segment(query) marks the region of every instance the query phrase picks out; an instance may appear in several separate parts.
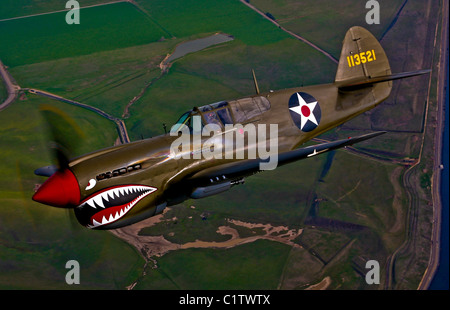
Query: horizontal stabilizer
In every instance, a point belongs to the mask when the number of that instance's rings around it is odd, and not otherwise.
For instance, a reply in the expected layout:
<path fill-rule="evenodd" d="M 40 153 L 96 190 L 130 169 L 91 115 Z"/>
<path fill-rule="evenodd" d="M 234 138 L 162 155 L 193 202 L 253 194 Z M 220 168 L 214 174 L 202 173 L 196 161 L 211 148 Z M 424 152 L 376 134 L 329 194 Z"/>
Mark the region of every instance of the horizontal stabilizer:
<path fill-rule="evenodd" d="M 394 80 L 406 78 L 425 74 L 431 72 L 431 69 L 420 70 L 416 71 L 400 73 L 388 75 L 380 76 L 372 78 L 363 79 L 363 80 L 360 79 L 356 81 L 347 81 L 341 85 L 338 84 L 339 89 L 343 91 L 350 91 L 358 89 L 372 85 L 378 83 Z"/>

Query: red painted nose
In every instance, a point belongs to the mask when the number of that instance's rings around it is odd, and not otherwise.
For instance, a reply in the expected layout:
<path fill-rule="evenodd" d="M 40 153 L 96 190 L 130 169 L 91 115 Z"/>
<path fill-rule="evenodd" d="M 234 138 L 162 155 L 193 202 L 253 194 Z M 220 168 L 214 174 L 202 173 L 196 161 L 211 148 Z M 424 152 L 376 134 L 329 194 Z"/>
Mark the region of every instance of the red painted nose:
<path fill-rule="evenodd" d="M 37 191 L 32 198 L 35 201 L 48 205 L 58 207 L 66 207 L 75 206 L 79 204 L 80 200 L 80 191 L 79 186 L 77 180 L 72 172 L 68 169 L 64 169 L 53 174 Z"/>

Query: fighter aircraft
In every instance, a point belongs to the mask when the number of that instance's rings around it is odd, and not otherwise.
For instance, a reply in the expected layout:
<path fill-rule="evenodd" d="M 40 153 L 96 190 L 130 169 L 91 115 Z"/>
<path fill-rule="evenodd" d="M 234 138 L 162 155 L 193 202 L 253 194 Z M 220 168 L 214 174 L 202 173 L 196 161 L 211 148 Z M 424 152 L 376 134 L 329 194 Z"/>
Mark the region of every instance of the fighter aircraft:
<path fill-rule="evenodd" d="M 113 229 L 132 224 L 162 212 L 166 206 L 174 205 L 190 198 L 198 199 L 221 193 L 243 182 L 245 178 L 264 170 L 273 155 L 276 167 L 373 138 L 385 132 L 376 132 L 356 137 L 298 148 L 315 137 L 375 107 L 390 95 L 393 80 L 425 74 L 431 70 L 392 74 L 387 57 L 381 45 L 372 34 L 362 27 L 355 26 L 349 29 L 345 36 L 334 82 L 329 84 L 301 87 L 261 93 L 254 74 L 255 94 L 248 97 L 196 107 L 182 115 L 171 131 L 163 135 L 107 148 L 73 159 L 67 149 L 60 146 L 56 149 L 58 165 L 36 169 L 35 174 L 49 177 L 31 199 L 46 205 L 73 209 L 80 224 L 90 229 Z M 255 142 L 252 137 L 265 147 L 269 145 L 274 147 L 262 156 L 251 157 Z M 58 129 L 52 128 L 56 142 L 64 140 L 63 135 Z M 43 111 L 52 117 L 59 117 L 48 107 Z M 201 135 L 209 125 L 210 136 Z M 190 140 L 180 140 L 183 134 L 187 134 Z M 248 128 L 259 128 L 250 134 Z M 240 135 L 243 139 L 237 142 Z"/>

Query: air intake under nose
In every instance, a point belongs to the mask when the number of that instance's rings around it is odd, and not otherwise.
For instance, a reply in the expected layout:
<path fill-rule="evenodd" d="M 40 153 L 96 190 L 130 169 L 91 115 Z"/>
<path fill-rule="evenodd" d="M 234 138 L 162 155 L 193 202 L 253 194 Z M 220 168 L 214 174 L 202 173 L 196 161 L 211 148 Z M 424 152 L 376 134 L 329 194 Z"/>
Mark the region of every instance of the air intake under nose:
<path fill-rule="evenodd" d="M 80 202 L 80 189 L 75 175 L 68 169 L 60 170 L 53 174 L 38 190 L 31 199 L 37 202 L 56 207 L 76 207 Z"/>

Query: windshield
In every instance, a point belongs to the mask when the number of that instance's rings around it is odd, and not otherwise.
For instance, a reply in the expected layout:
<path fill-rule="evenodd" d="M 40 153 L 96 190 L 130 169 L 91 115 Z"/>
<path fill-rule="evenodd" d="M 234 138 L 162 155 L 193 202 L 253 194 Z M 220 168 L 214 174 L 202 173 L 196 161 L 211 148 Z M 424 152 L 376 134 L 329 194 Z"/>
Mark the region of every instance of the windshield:
<path fill-rule="evenodd" d="M 185 125 L 191 128 L 191 111 L 184 113 L 178 120 L 175 125 L 173 125 L 170 131 L 171 133 L 176 132 L 178 132 L 183 125 Z"/>

